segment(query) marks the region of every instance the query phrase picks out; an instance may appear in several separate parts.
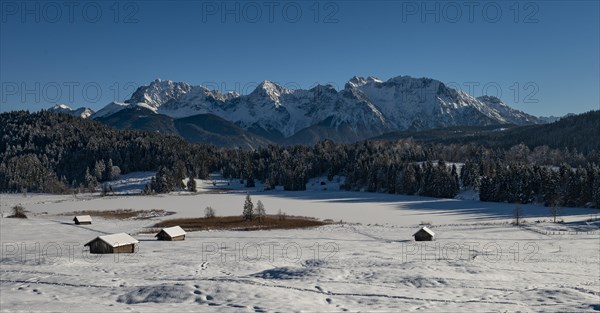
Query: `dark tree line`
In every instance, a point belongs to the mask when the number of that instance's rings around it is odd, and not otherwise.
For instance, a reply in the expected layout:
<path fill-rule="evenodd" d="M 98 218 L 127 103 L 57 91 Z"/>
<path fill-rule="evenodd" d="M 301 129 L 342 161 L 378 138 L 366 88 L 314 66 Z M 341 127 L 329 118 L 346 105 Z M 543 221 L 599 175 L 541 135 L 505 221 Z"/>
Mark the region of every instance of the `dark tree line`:
<path fill-rule="evenodd" d="M 396 142 L 364 142 L 353 144 L 336 144 L 330 141 L 323 141 L 312 147 L 295 146 L 291 147 L 272 146 L 254 151 L 236 150 L 220 150 L 219 169 L 227 178 L 241 178 L 247 181 L 259 180 L 264 182 L 266 187 L 281 185 L 287 190 L 304 190 L 309 178 L 326 175 L 330 180 L 336 175 L 346 176 L 344 189 L 450 198 L 454 197 L 463 189 L 471 188 L 480 192 L 480 199 L 485 201 L 529 203 L 534 202 L 564 206 L 587 206 L 600 204 L 600 178 L 598 164 L 585 162 L 586 156 L 574 151 L 538 147 L 531 151 L 525 145 L 517 145 L 507 150 L 497 150 L 471 145 L 420 145 L 411 140 L 401 140 Z M 463 164 L 460 170 L 454 162 Z M 578 165 L 573 168 L 569 163 Z"/>
<path fill-rule="evenodd" d="M 539 202 L 549 205 L 571 206 L 600 205 L 600 177 L 597 159 L 599 154 L 597 149 L 588 150 L 585 154 L 574 149 L 554 149 L 547 146 L 529 147 L 520 143 L 507 149 L 491 148 L 474 144 L 421 144 L 409 139 L 394 141 L 368 141 L 351 144 L 336 144 L 331 141 L 323 141 L 313 146 L 269 146 L 255 150 L 222 149 L 200 144 L 190 144 L 177 137 L 147 132 L 115 130 L 99 123 L 66 115 L 49 113 L 11 112 L 0 114 L 0 127 L 2 134 L 0 145 L 0 191 L 19 192 L 24 189 L 35 192 L 60 192 L 82 188 L 92 188 L 121 174 L 137 171 L 157 171 L 156 175 L 146 189 L 146 193 L 160 193 L 196 187 L 183 185 L 182 180 L 186 178 L 206 178 L 210 172 L 220 171 L 226 178 L 242 180 L 249 188 L 260 182 L 267 188 L 283 186 L 285 190 L 304 190 L 310 177 L 326 176 L 330 180 L 337 175 L 346 177 L 344 188 L 350 190 L 453 198 L 463 189 L 472 188 L 479 191 L 481 200 L 524 203 Z"/>
<path fill-rule="evenodd" d="M 61 114 L 46 112 L 30 113 L 21 111 L 0 114 L 0 128 L 2 136 L 0 142 L 0 190 L 18 192 L 24 189 L 35 192 L 65 192 L 72 188 L 93 188 L 103 181 L 113 179 L 121 173 L 127 173 L 135 171 L 156 171 L 161 167 L 174 168 L 177 161 L 184 162 L 186 174 L 196 177 L 206 177 L 215 163 L 216 149 L 211 146 L 190 144 L 178 137 L 168 136 L 147 132 L 116 130 L 96 122 Z"/>
<path fill-rule="evenodd" d="M 488 171 L 481 169 L 482 175 L 476 175 L 475 179 L 471 182 L 473 186 L 477 187 L 480 193 L 480 199 L 484 201 L 507 202 L 512 202 L 525 204 L 535 202 L 543 203 L 548 206 L 562 206 L 575 207 L 588 206 L 594 203 L 598 208 L 600 203 L 600 167 L 591 164 L 585 167 L 573 168 L 565 163 L 557 168 L 545 166 L 534 166 L 522 164 L 509 164 L 498 162 Z M 471 164 L 468 168 L 476 168 L 477 164 Z M 468 176 L 474 174 L 464 174 Z"/>

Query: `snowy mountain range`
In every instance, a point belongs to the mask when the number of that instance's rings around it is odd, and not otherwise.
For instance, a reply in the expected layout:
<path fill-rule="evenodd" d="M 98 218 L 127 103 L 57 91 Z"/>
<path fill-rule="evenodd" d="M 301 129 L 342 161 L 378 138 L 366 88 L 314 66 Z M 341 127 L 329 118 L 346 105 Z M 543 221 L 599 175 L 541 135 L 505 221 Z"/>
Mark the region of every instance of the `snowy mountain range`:
<path fill-rule="evenodd" d="M 385 81 L 372 77 L 354 77 L 348 81 L 343 89 L 338 91 L 332 85 L 319 85 L 310 89 L 290 89 L 269 81 L 263 81 L 250 94 L 223 93 L 200 86 L 192 86 L 187 83 L 156 79 L 146 86 L 139 87 L 126 102 L 112 102 L 89 117 L 111 125 L 111 116 L 126 109 L 142 110 L 144 116 L 151 114 L 161 115 L 175 120 L 200 115 L 213 115 L 219 118 L 221 130 L 229 122 L 228 128 L 235 127 L 252 134 L 247 136 L 255 138 L 261 137 L 261 141 L 289 144 L 310 144 L 327 138 L 342 142 L 351 142 L 381 135 L 388 132 L 402 130 L 421 130 L 452 126 L 480 126 L 500 124 L 526 125 L 544 123 L 542 119 L 510 107 L 497 98 L 488 96 L 477 98 L 462 91 L 451 88 L 440 81 L 428 78 L 415 78 L 408 76 L 398 76 Z M 133 123 L 124 123 L 122 113 L 118 123 L 135 128 Z M 139 119 L 140 114 L 131 114 L 128 118 Z M 144 129 L 153 129 L 145 121 Z M 158 126 L 155 131 L 165 131 Z"/>
<path fill-rule="evenodd" d="M 80 108 L 74 110 L 69 106 L 65 104 L 57 104 L 47 110 L 52 112 L 59 113 L 64 113 L 83 118 L 87 118 L 91 116 L 94 112 L 92 109 L 84 107 L 80 107 Z"/>

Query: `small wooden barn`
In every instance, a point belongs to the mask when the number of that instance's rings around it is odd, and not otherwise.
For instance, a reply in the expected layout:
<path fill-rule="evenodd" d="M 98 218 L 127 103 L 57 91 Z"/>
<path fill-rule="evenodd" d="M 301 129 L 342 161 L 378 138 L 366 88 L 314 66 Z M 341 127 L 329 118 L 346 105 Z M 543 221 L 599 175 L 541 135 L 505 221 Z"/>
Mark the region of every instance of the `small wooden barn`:
<path fill-rule="evenodd" d="M 92 224 L 92 219 L 90 215 L 82 215 L 80 216 L 75 216 L 73 220 L 74 221 L 76 225 L 91 224 Z"/>
<path fill-rule="evenodd" d="M 96 254 L 117 253 L 135 253 L 135 244 L 139 243 L 139 241 L 125 233 L 119 233 L 117 234 L 112 234 L 108 235 L 100 236 L 92 240 L 83 246 L 90 246 L 90 253 Z"/>
<path fill-rule="evenodd" d="M 164 228 L 156 235 L 155 236 L 158 240 L 175 241 L 185 240 L 186 232 L 179 226 L 172 226 L 174 227 Z"/>
<path fill-rule="evenodd" d="M 432 230 L 425 226 L 420 229 L 414 234 L 413 233 L 413 237 L 415 237 L 415 241 L 431 241 L 434 239 L 435 235 L 435 234 Z"/>

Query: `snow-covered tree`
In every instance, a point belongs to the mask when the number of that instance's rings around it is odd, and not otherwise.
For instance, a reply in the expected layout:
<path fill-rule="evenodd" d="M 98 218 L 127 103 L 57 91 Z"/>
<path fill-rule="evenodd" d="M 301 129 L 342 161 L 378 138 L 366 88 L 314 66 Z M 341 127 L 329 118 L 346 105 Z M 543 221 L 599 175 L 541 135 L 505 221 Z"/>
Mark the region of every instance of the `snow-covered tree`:
<path fill-rule="evenodd" d="M 266 210 L 263 203 L 259 200 L 257 203 L 256 210 L 256 215 L 259 221 L 260 222 L 261 222 L 265 219 L 266 215 Z"/>
<path fill-rule="evenodd" d="M 187 182 L 187 190 L 191 192 L 197 192 L 197 188 L 195 179 L 193 178 L 189 178 Z"/>

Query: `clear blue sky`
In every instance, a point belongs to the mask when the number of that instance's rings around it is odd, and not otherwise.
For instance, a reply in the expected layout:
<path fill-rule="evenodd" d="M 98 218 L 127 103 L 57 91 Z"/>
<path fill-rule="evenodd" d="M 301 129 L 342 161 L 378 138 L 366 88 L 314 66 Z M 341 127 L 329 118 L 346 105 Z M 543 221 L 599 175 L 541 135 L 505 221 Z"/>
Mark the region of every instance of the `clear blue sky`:
<path fill-rule="evenodd" d="M 285 2 L 265 1 L 173 1 L 123 2 L 109 1 L 81 2 L 73 8 L 64 2 L 3 1 L 1 10 L 0 63 L 2 90 L 1 111 L 19 109 L 38 110 L 61 102 L 75 107 L 88 106 L 96 110 L 113 100 L 122 101 L 128 98 L 135 86 L 148 83 L 155 78 L 167 79 L 246 93 L 258 82 L 267 79 L 292 87 L 310 88 L 317 83 L 332 83 L 340 89 L 353 75 L 376 76 L 384 80 L 399 75 L 436 78 L 453 86 L 459 85 L 476 96 L 484 94 L 497 95 L 496 87 L 500 87 L 502 100 L 514 107 L 536 115 L 560 115 L 570 112 L 577 113 L 600 108 L 600 7 L 598 1 L 502 2 L 476 2 L 348 1 L 344 2 L 308 1 Z"/>

